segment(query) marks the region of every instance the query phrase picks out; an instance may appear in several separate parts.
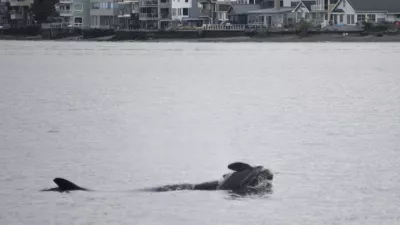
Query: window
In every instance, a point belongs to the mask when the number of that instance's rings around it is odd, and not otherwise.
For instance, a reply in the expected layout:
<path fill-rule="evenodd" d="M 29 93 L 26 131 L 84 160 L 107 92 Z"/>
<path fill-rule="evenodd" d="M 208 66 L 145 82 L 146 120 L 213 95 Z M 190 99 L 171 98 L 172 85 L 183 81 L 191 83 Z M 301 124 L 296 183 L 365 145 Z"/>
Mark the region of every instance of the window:
<path fill-rule="evenodd" d="M 343 0 L 343 7 L 346 7 L 346 0 Z"/>
<path fill-rule="evenodd" d="M 340 14 L 339 17 L 339 23 L 343 23 L 343 19 L 344 15 L 342 14 Z"/>
<path fill-rule="evenodd" d="M 81 4 L 74 4 L 74 10 L 78 11 L 82 11 L 83 9 L 83 5 Z"/>
<path fill-rule="evenodd" d="M 185 0 L 186 3 L 188 3 L 188 0 Z"/>
<path fill-rule="evenodd" d="M 189 12 L 188 8 L 183 8 L 183 16 L 189 16 Z"/>
<path fill-rule="evenodd" d="M 74 20 L 75 23 L 82 23 L 82 18 L 80 17 L 76 17 Z"/>
<path fill-rule="evenodd" d="M 300 20 L 302 18 L 302 14 L 303 13 L 299 12 L 298 11 L 297 16 Z"/>
<path fill-rule="evenodd" d="M 359 22 L 364 21 L 365 21 L 365 14 L 358 14 L 357 17 L 357 21 L 361 21 Z"/>
<path fill-rule="evenodd" d="M 374 14 L 370 14 L 366 15 L 368 16 L 368 21 L 371 22 L 375 22 L 376 20 L 376 15 Z"/>

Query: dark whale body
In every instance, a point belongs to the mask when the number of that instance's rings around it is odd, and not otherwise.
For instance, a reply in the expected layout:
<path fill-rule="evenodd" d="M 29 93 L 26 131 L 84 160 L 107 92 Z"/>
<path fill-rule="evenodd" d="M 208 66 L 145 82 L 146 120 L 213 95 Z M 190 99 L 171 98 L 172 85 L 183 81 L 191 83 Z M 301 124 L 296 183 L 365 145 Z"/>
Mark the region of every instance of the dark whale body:
<path fill-rule="evenodd" d="M 187 183 L 183 184 L 176 184 L 146 189 L 144 190 L 159 192 L 183 190 L 228 190 L 241 193 L 264 191 L 270 189 L 273 178 L 273 174 L 269 170 L 259 166 L 254 167 L 242 162 L 236 162 L 228 165 L 228 169 L 232 170 L 233 172 L 224 175 L 221 180 L 210 181 L 197 184 L 191 184 Z M 91 190 L 79 186 L 63 178 L 56 178 L 52 181 L 57 184 L 58 187 L 41 190 L 44 191 L 55 191 L 59 192 L 82 191 L 91 191 Z"/>
<path fill-rule="evenodd" d="M 232 191 L 238 193 L 247 193 L 251 192 L 253 193 L 262 192 L 270 190 L 271 186 L 271 182 L 273 179 L 273 174 L 269 170 L 259 166 L 254 167 L 242 162 L 236 162 L 228 165 L 228 169 L 235 171 L 229 174 L 225 174 L 221 180 L 212 181 L 196 184 L 180 184 L 168 185 L 160 187 L 149 189 L 151 191 L 161 192 L 165 191 L 186 190 L 227 190 Z"/>

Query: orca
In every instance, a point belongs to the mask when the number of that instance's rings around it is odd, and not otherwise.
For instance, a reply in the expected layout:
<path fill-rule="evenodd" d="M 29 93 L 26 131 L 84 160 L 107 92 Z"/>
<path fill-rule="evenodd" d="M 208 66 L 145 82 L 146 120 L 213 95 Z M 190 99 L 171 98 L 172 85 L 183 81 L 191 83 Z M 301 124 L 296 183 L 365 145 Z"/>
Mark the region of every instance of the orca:
<path fill-rule="evenodd" d="M 272 185 L 272 181 L 274 177 L 273 173 L 268 169 L 261 166 L 251 166 L 248 164 L 241 162 L 235 162 L 228 165 L 228 169 L 232 170 L 233 172 L 223 175 L 222 179 L 218 180 L 210 181 L 197 184 L 190 184 L 186 183 L 161 186 L 161 187 L 147 189 L 147 190 L 159 192 L 169 191 L 184 190 L 226 190 L 231 191 L 242 194 L 251 193 L 270 191 Z"/>
<path fill-rule="evenodd" d="M 52 191 L 61 192 L 78 191 L 89 191 L 89 189 L 83 188 L 63 178 L 56 178 L 52 181 L 59 187 L 54 188 L 44 189 L 40 191 Z"/>
<path fill-rule="evenodd" d="M 167 185 L 159 187 L 143 189 L 147 191 L 160 192 L 184 190 L 202 190 L 206 191 L 221 190 L 226 190 L 243 193 L 269 190 L 271 187 L 271 183 L 274 177 L 271 171 L 261 166 L 251 166 L 248 164 L 241 162 L 235 162 L 228 165 L 228 169 L 232 170 L 233 172 L 223 175 L 222 179 L 195 184 L 186 183 Z M 81 187 L 63 178 L 55 178 L 53 181 L 58 187 L 40 190 L 43 191 L 69 192 L 72 191 L 93 191 L 93 190 Z"/>

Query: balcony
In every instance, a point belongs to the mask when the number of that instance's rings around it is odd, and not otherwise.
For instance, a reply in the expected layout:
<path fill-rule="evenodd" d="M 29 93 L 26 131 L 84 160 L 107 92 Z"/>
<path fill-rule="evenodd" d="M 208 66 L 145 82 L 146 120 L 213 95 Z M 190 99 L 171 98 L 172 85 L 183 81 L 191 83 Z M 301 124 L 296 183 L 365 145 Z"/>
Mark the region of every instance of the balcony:
<path fill-rule="evenodd" d="M 212 11 L 209 9 L 200 9 L 200 16 L 203 17 L 211 17 L 212 15 Z"/>
<path fill-rule="evenodd" d="M 171 15 L 172 14 L 166 13 L 161 13 L 161 19 L 166 20 L 168 20 L 172 18 Z"/>
<path fill-rule="evenodd" d="M 90 8 L 90 15 L 93 16 L 113 16 L 118 15 L 118 9 L 109 9 L 111 8 L 103 9 L 96 9 L 92 8 L 91 10 Z"/>
<path fill-rule="evenodd" d="M 73 15 L 73 14 L 72 10 L 60 10 L 58 11 L 61 17 L 69 17 Z"/>
<path fill-rule="evenodd" d="M 59 3 L 62 4 L 73 4 L 74 1 L 72 0 L 59 0 Z"/>
<path fill-rule="evenodd" d="M 19 12 L 14 11 L 16 10 L 11 10 L 10 13 L 10 18 L 13 20 L 23 19 L 23 14 Z"/>
<path fill-rule="evenodd" d="M 152 6 L 158 6 L 158 0 L 142 0 L 140 1 L 140 5 L 141 7 Z"/>
<path fill-rule="evenodd" d="M 165 8 L 169 8 L 171 5 L 171 1 L 169 0 L 160 0 L 160 4 L 159 2 L 160 7 Z"/>
<path fill-rule="evenodd" d="M 317 12 L 320 11 L 318 12 L 325 11 L 325 7 L 322 5 L 311 5 L 311 11 L 316 12 Z"/>
<path fill-rule="evenodd" d="M 139 15 L 139 19 L 142 20 L 158 20 L 158 13 L 140 13 Z"/>
<path fill-rule="evenodd" d="M 26 7 L 31 5 L 33 2 L 33 0 L 10 0 L 9 3 L 10 1 L 10 5 L 11 7 L 20 6 L 26 6 Z"/>
<path fill-rule="evenodd" d="M 198 0 L 198 3 L 205 4 L 214 4 L 218 1 L 216 0 Z"/>

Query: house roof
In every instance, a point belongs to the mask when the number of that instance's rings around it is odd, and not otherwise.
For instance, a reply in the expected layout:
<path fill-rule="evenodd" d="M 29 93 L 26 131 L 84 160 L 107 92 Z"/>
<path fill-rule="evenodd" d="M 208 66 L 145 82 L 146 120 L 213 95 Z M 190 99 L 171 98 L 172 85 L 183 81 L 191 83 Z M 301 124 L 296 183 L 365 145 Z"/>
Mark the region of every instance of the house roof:
<path fill-rule="evenodd" d="M 260 9 L 258 10 L 248 11 L 247 14 L 272 14 L 283 13 L 292 12 L 293 8 L 289 7 L 282 7 L 278 9 L 274 8 Z"/>
<path fill-rule="evenodd" d="M 294 13 L 298 8 L 300 8 L 302 6 L 306 7 L 308 11 L 311 11 L 311 6 L 316 4 L 316 0 L 306 0 L 302 1 L 298 2 L 298 3 L 293 10 Z"/>
<path fill-rule="evenodd" d="M 230 14 L 246 14 L 247 12 L 256 10 L 260 9 L 261 6 L 258 4 L 233 4 L 228 12 Z"/>
<path fill-rule="evenodd" d="M 359 12 L 363 12 L 363 11 L 367 12 L 370 11 L 379 12 L 400 13 L 400 1 L 398 0 L 345 0 L 348 1 L 355 11 Z M 339 1 L 336 6 L 340 3 L 339 2 L 344 1 L 342 0 L 340 1 Z"/>

